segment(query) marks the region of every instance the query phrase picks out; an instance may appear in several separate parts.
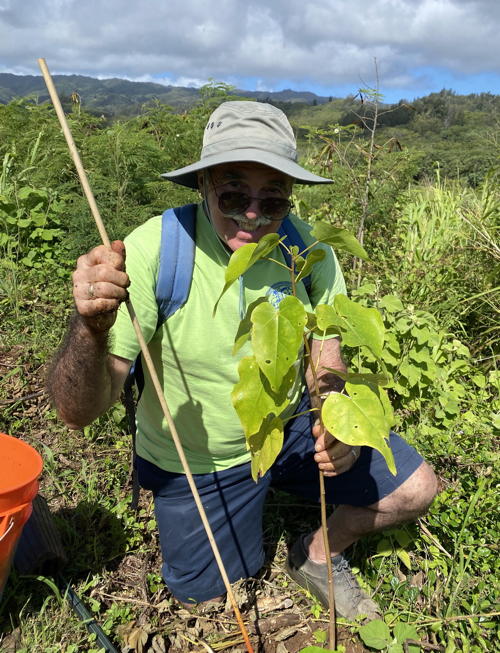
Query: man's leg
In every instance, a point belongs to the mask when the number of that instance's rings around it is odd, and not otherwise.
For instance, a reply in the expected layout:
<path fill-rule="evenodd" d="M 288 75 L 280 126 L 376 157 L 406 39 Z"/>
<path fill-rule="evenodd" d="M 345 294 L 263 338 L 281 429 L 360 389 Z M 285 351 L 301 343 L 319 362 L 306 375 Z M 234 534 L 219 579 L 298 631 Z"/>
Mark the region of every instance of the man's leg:
<path fill-rule="evenodd" d="M 374 619 L 379 612 L 378 607 L 361 588 L 341 552 L 364 535 L 418 517 L 430 504 L 436 492 L 437 483 L 433 472 L 416 451 L 395 434 L 390 433 L 390 444 L 396 464 L 396 476 L 391 474 L 384 459 L 379 452 L 369 447 L 362 447 L 360 457 L 349 471 L 339 475 L 325 478 L 327 502 L 338 506 L 329 520 L 329 533 L 332 545 L 335 593 L 337 610 L 343 617 L 354 618 L 362 613 Z M 283 450 L 272 470 L 272 485 L 280 489 L 319 502 L 318 467 L 314 460 L 314 442 L 311 435 L 312 421 L 306 414 L 289 421 L 287 425 Z M 293 579 L 312 593 L 324 604 L 328 603 L 328 592 L 325 558 L 321 531 L 317 530 L 299 538 L 290 550 L 287 569 Z M 307 410 L 307 398 L 304 398 L 296 412 Z"/>
<path fill-rule="evenodd" d="M 156 517 L 163 559 L 162 576 L 173 595 L 183 604 L 193 604 L 211 601 L 225 592 L 225 586 L 185 476 L 164 471 L 138 456 L 136 463 L 140 484 L 145 488 L 153 491 Z M 257 484 L 252 479 L 249 464 L 209 474 L 194 474 L 195 481 L 230 582 L 253 575 L 260 569 L 264 560 L 262 537 L 262 510 L 269 483 L 263 478 Z"/>
<path fill-rule="evenodd" d="M 386 497 L 366 507 L 361 507 L 344 504 L 337 507 L 328 520 L 329 539 L 332 557 L 339 554 L 363 536 L 407 521 L 412 521 L 426 512 L 437 492 L 437 479 L 431 467 L 423 461 L 418 468 L 398 487 Z M 316 562 L 325 562 L 325 557 L 322 532 L 319 528 L 309 536 L 308 542 L 309 546 L 308 551 L 309 558 Z"/>

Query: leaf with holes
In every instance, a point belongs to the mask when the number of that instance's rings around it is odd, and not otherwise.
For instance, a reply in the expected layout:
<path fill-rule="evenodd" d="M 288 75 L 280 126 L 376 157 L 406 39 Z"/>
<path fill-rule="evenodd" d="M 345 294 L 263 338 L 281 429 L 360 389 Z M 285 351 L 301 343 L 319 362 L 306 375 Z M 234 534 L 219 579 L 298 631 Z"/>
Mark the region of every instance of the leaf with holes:
<path fill-rule="evenodd" d="M 296 297 L 288 296 L 281 301 L 277 310 L 268 301 L 259 305 L 252 311 L 251 320 L 253 324 L 251 338 L 253 351 L 260 368 L 269 381 L 272 390 L 278 391 L 285 375 L 297 359 L 302 342 L 307 316 L 304 306 Z"/>
<path fill-rule="evenodd" d="M 322 420 L 327 430 L 337 439 L 347 444 L 355 446 L 370 446 L 376 449 L 383 455 L 392 474 L 396 473 L 393 455 L 387 441 L 393 417 L 389 401 L 385 392 L 381 388 L 368 384 L 347 382 L 345 388 L 348 395 L 337 393 L 329 394 L 322 407 Z"/>

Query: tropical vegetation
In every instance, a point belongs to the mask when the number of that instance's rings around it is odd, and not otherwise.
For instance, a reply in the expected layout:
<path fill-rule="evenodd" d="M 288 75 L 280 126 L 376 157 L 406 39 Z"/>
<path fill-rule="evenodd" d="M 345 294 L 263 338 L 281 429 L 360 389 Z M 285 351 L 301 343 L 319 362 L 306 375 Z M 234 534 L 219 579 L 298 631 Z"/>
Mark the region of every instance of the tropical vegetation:
<path fill-rule="evenodd" d="M 432 464 L 440 478 L 440 492 L 428 514 L 420 521 L 365 538 L 350 554 L 356 572 L 384 609 L 384 620 L 371 626 L 340 621 L 340 650 L 483 652 L 495 651 L 498 586 L 498 430 L 500 425 L 499 314 L 500 251 L 498 233 L 500 221 L 498 95 L 462 96 L 447 91 L 389 107 L 369 89 L 354 99 L 282 105 L 298 132 L 302 162 L 320 174 L 332 175 L 336 183 L 320 188 L 294 188 L 295 212 L 312 223 L 322 221 L 354 232 L 369 254 L 369 262 L 339 253 L 352 299 L 379 312 L 387 333 L 381 358 L 393 380 L 389 389 L 398 429 Z M 50 506 L 69 559 L 61 575 L 22 576 L 12 571 L 0 607 L 0 651 L 99 651 L 100 644 L 71 611 L 64 591 L 68 580 L 116 647 L 129 651 L 243 650 L 230 615 L 184 613 L 161 584 L 153 508 L 144 493 L 137 513 L 130 508 L 130 430 L 121 404 L 83 431 L 70 431 L 58 420 L 44 390 L 44 377 L 71 314 L 70 278 L 75 259 L 99 240 L 51 105 L 21 97 L 0 107 L 0 431 L 23 438 L 42 453 L 45 465 L 41 491 Z M 194 192 L 160 181 L 159 173 L 197 159 L 200 135 L 210 111 L 229 93 L 225 85 L 211 84 L 188 110 L 177 111 L 159 101 L 148 102 L 136 116 L 113 119 L 87 112 L 84 103 L 67 104 L 69 122 L 111 239 L 124 237 L 133 227 L 166 208 L 197 199 Z M 274 494 L 265 512 L 265 535 L 269 556 L 261 576 L 238 587 L 238 595 L 252 622 L 262 627 L 262 614 L 251 613 L 251 605 L 285 606 L 289 629 L 253 635 L 265 651 L 297 651 L 301 645 L 323 646 L 326 617 L 317 602 L 294 585 L 281 570 L 288 542 L 320 520 L 317 509 Z M 371 351 L 345 347 L 352 371 L 366 374 L 379 371 Z M 309 626 L 301 641 L 299 624 Z"/>

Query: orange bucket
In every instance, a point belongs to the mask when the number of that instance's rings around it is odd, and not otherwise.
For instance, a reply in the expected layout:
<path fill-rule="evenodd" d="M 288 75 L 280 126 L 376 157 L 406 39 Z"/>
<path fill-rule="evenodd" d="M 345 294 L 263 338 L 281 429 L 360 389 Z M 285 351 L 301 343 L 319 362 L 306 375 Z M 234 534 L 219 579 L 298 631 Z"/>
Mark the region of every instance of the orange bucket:
<path fill-rule="evenodd" d="M 0 599 L 6 583 L 15 549 L 24 525 L 30 516 L 32 509 L 32 502 L 38 491 L 38 479 L 41 473 L 43 465 L 42 459 L 36 450 L 26 443 L 13 437 L 0 433 Z"/>

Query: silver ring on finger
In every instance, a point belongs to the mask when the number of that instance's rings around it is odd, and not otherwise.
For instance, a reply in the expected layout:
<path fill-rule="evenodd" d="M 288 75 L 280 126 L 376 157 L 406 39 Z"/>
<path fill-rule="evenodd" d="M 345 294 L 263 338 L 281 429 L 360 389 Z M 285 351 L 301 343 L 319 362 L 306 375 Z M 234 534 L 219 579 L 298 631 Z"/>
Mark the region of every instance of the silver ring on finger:
<path fill-rule="evenodd" d="M 88 285 L 87 292 L 88 297 L 89 299 L 93 299 L 95 296 L 95 291 L 94 284 L 90 282 Z"/>

